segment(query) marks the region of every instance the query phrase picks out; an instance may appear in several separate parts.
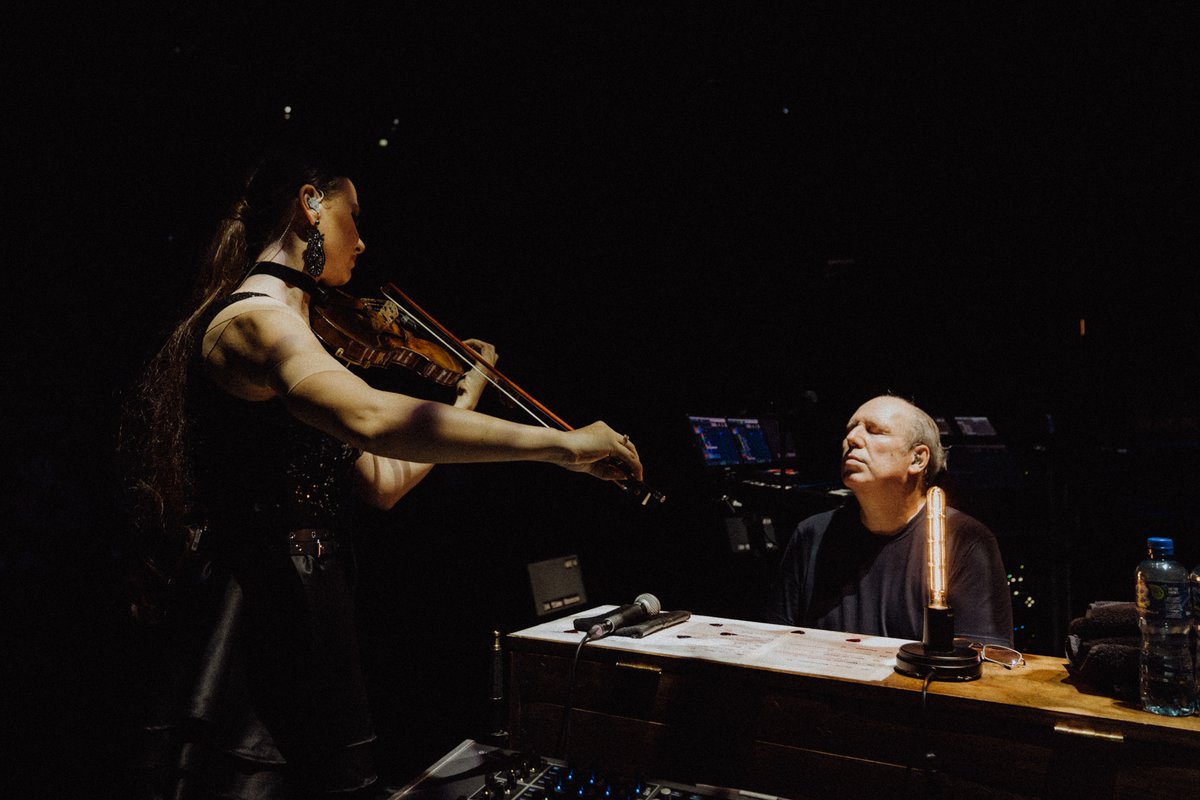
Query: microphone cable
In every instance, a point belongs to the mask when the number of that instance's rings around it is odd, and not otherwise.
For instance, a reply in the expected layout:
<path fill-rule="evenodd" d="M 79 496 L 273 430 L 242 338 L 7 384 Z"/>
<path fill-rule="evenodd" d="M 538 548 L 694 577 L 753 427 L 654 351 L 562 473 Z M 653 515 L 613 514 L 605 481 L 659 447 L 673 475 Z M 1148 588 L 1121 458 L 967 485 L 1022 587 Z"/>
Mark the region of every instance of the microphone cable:
<path fill-rule="evenodd" d="M 570 729 L 570 721 L 573 705 L 573 695 L 575 686 L 578 662 L 580 654 L 585 644 L 592 639 L 591 631 L 584 633 L 575 650 L 568 678 L 568 687 L 557 749 L 560 758 L 565 762 L 569 762 L 567 750 L 569 745 Z"/>
<path fill-rule="evenodd" d="M 661 602 L 653 595 L 644 592 L 636 598 L 633 606 L 619 608 L 608 617 L 601 617 L 597 624 L 589 624 L 598 618 L 581 618 L 575 620 L 576 630 L 583 625 L 590 625 L 575 650 L 568 679 L 568 687 L 557 749 L 562 760 L 568 761 L 568 753 L 570 733 L 570 720 L 573 708 L 573 696 L 575 687 L 579 657 L 584 645 L 589 641 L 603 638 L 612 633 L 615 629 L 632 621 L 635 617 L 631 616 L 636 608 L 638 613 L 636 618 L 643 618 L 656 615 L 661 611 Z M 606 625 L 610 630 L 605 630 Z"/>

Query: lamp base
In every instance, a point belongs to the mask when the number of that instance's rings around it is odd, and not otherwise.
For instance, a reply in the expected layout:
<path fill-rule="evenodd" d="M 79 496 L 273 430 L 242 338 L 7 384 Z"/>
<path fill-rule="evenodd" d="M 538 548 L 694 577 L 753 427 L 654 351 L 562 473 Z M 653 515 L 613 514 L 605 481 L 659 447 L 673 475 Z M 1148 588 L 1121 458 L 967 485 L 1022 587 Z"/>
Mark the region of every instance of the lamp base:
<path fill-rule="evenodd" d="M 932 680 L 949 681 L 970 681 L 981 677 L 981 665 L 978 654 L 968 646 L 955 646 L 952 653 L 934 653 L 928 651 L 925 644 L 917 642 L 903 644 L 897 653 L 895 671 L 906 676 L 923 679 L 932 672 Z"/>

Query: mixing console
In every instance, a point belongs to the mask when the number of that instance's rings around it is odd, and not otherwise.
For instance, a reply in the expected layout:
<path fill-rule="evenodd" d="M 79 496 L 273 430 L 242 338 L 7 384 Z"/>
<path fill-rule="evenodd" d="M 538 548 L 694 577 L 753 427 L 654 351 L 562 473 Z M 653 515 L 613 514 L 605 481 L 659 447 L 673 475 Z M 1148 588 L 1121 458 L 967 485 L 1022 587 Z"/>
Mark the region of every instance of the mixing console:
<path fill-rule="evenodd" d="M 784 800 L 775 796 L 718 787 L 694 785 L 577 767 L 558 760 L 498 748 L 466 740 L 428 769 L 415 781 L 392 796 L 388 800 Z"/>

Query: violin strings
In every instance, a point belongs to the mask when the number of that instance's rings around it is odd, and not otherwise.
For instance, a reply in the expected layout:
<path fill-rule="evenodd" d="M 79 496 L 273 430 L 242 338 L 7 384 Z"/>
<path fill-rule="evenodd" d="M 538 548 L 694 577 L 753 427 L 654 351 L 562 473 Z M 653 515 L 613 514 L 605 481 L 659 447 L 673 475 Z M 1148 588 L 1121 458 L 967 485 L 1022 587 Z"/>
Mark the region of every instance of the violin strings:
<path fill-rule="evenodd" d="M 469 368 L 480 372 L 488 382 L 515 404 L 532 416 L 537 422 L 547 428 L 555 427 L 542 418 L 539 414 L 527 406 L 496 379 L 490 375 L 476 363 L 471 363 Z M 461 343 L 451 344 L 445 340 L 439 332 L 435 330 L 421 318 L 422 314 L 414 314 L 406 308 L 409 317 L 419 324 L 423 329 L 443 346 L 460 355 L 464 355 L 456 348 L 460 346 L 466 348 L 470 355 L 474 355 L 478 361 L 486 363 L 486 361 L 474 353 L 473 349 Z M 389 298 L 394 302 L 394 298 Z"/>
<path fill-rule="evenodd" d="M 385 295 L 443 346 L 461 356 L 463 350 L 473 356 L 476 361 L 487 365 L 487 370 L 481 369 L 477 363 L 472 363 L 470 368 L 479 370 L 488 381 L 515 404 L 527 412 L 539 423 L 548 428 L 556 427 L 567 432 L 574 429 L 547 409 L 475 352 L 473 348 L 461 341 L 396 287 L 390 284 L 391 290 L 405 300 L 407 305 L 401 304 L 385 291 Z M 665 497 L 634 479 L 627 466 L 619 458 L 609 457 L 608 461 L 628 475 L 628 480 L 618 481 L 616 485 L 626 492 L 631 492 L 640 497 L 642 505 L 647 505 L 652 498 L 662 502 Z M 511 385 L 512 389 L 538 408 L 554 425 L 519 400 L 500 383 L 501 379 Z M 443 338 L 442 334 L 455 342 L 453 346 Z M 637 492 L 633 489 L 636 484 L 645 491 Z M 495 373 L 495 379 L 488 371 Z"/>
<path fill-rule="evenodd" d="M 399 310 L 404 311 L 435 340 L 448 349 L 462 356 L 464 352 L 474 357 L 471 369 L 478 369 L 487 381 L 493 385 L 506 397 L 529 414 L 545 428 L 557 427 L 568 432 L 574 429 L 509 379 L 468 345 L 460 340 L 392 283 L 382 292 Z M 641 505 L 646 506 L 653 500 L 662 503 L 666 497 L 634 478 L 630 466 L 619 457 L 611 456 L 604 460 L 625 474 L 626 479 L 614 482 L 623 491 L 640 500 Z M 507 385 L 539 410 L 535 412 L 512 394 L 501 382 Z M 404 300 L 403 304 L 392 298 L 393 293 Z M 485 364 L 487 369 L 480 368 L 479 364 Z M 453 340 L 453 346 L 447 339 Z"/>

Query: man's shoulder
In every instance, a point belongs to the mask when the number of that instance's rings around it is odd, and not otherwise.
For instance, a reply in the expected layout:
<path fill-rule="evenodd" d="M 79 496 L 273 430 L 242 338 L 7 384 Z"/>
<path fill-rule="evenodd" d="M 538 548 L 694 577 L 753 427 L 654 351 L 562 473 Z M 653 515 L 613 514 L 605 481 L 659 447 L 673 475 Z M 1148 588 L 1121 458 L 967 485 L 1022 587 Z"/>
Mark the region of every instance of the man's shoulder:
<path fill-rule="evenodd" d="M 963 537 L 994 539 L 994 535 L 987 525 L 969 514 L 952 507 L 947 507 L 947 523 L 956 534 Z"/>
<path fill-rule="evenodd" d="M 804 518 L 793 528 L 788 540 L 781 563 L 785 569 L 793 568 L 812 559 L 844 507 L 839 507 L 816 513 Z"/>
<path fill-rule="evenodd" d="M 801 520 L 797 526 L 796 531 L 797 535 L 810 535 L 822 533 L 836 523 L 852 517 L 856 519 L 857 515 L 850 515 L 848 509 L 848 504 L 844 503 L 834 508 L 813 514 Z"/>

